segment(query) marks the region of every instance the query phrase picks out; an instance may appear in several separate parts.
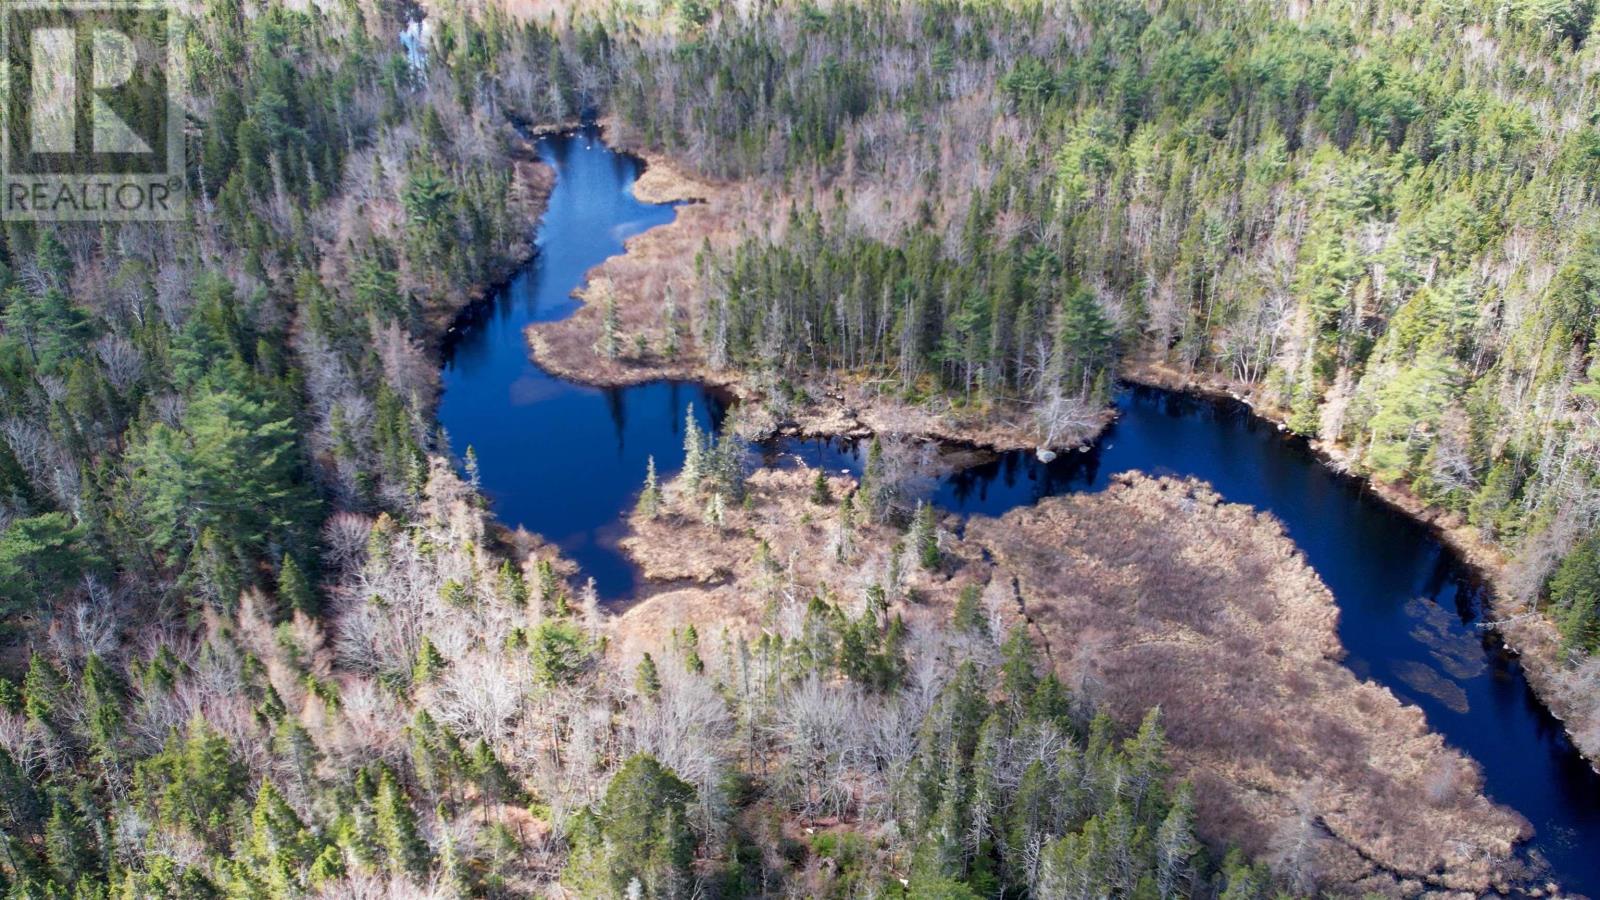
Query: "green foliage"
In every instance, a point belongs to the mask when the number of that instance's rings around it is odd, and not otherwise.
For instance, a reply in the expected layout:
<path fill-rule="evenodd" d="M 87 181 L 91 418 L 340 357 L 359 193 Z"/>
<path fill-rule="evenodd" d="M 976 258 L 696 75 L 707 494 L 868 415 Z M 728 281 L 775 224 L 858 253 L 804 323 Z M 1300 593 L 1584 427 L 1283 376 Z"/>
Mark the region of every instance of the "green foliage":
<path fill-rule="evenodd" d="M 425 684 L 431 681 L 449 664 L 426 634 L 420 640 L 415 662 L 412 669 L 411 677 L 414 684 Z"/>
<path fill-rule="evenodd" d="M 645 483 L 636 505 L 636 513 L 647 519 L 654 519 L 659 513 L 662 501 L 662 494 L 658 479 L 653 455 L 647 458 L 647 470 Z"/>
<path fill-rule="evenodd" d="M 592 652 L 587 638 L 573 622 L 563 620 L 546 619 L 535 628 L 529 639 L 529 650 L 535 677 L 539 683 L 551 687 L 568 684 L 589 666 Z"/>
<path fill-rule="evenodd" d="M 380 776 L 375 798 L 373 802 L 375 821 L 375 838 L 390 871 L 397 876 L 417 878 L 427 871 L 429 864 L 428 848 L 419 831 L 415 814 L 393 773 L 385 767 Z"/>
<path fill-rule="evenodd" d="M 823 470 L 819 469 L 813 481 L 809 501 L 818 506 L 831 505 L 833 498 L 826 474 Z"/>
<path fill-rule="evenodd" d="M 927 570 L 936 570 L 940 565 L 942 557 L 939 544 L 938 526 L 931 503 L 919 502 L 914 515 L 911 533 L 911 544 L 917 555 L 920 565 Z"/>
<path fill-rule="evenodd" d="M 279 570 L 278 579 L 278 598 L 281 612 L 299 612 L 309 616 L 315 616 L 321 607 L 316 594 L 310 582 L 293 556 L 285 556 Z"/>
<path fill-rule="evenodd" d="M 637 880 L 646 897 L 687 896 L 692 879 L 694 837 L 687 823 L 687 806 L 695 797 L 694 789 L 647 754 L 639 754 L 629 758 L 611 780 L 599 808 L 579 814 L 570 836 L 574 848 L 563 880 L 581 894 L 596 896 L 626 896 L 630 884 Z"/>
<path fill-rule="evenodd" d="M 101 559 L 87 540 L 87 529 L 81 525 L 74 525 L 65 514 L 52 512 L 33 517 L 12 520 L 0 534 L 0 598 L 9 608 L 7 614 L 19 608 L 33 606 L 51 598 L 63 588 L 77 581 L 83 574 L 95 571 L 101 566 Z"/>
<path fill-rule="evenodd" d="M 642 697 L 653 699 L 659 695 L 662 686 L 659 673 L 653 657 L 647 652 L 642 657 L 636 669 L 635 686 L 635 691 Z"/>
<path fill-rule="evenodd" d="M 1600 649 L 1600 535 L 1592 535 L 1571 550 L 1562 560 L 1550 582 L 1549 593 L 1556 621 L 1568 646 L 1575 649 L 1592 652 Z"/>
<path fill-rule="evenodd" d="M 245 787 L 245 770 L 234 756 L 225 739 L 199 719 L 191 723 L 186 734 L 171 733 L 160 752 L 139 763 L 135 770 L 134 795 L 155 823 L 186 831 L 216 849 L 221 849 L 236 814 L 234 805 L 242 800 Z"/>
<path fill-rule="evenodd" d="M 242 572 L 243 562 L 263 552 L 274 542 L 298 543 L 316 511 L 316 501 L 302 478 L 293 422 L 282 414 L 274 402 L 227 389 L 203 392 L 189 403 L 180 429 L 158 422 L 131 451 L 132 487 L 153 546 L 180 555 L 192 548 L 200 552 L 190 559 L 191 568 L 203 566 L 209 554 Z M 234 597 L 218 596 L 219 602 L 232 603 Z M 216 583 L 214 574 L 202 579 Z"/>

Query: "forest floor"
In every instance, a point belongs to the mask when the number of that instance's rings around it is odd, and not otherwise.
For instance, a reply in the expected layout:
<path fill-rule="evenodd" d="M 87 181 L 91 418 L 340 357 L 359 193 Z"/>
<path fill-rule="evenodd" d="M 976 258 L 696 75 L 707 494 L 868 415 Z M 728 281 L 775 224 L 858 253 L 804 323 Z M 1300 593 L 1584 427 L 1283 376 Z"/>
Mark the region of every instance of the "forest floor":
<path fill-rule="evenodd" d="M 743 429 L 749 434 L 778 433 L 818 436 L 893 435 L 970 444 L 999 450 L 1032 449 L 1040 443 L 1037 425 L 1023 408 L 997 405 L 962 407 L 933 392 L 926 398 L 908 398 L 889 391 L 886 381 L 851 372 L 804 384 L 773 385 L 757 374 L 713 366 L 687 323 L 699 320 L 693 306 L 701 294 L 695 261 L 707 246 L 726 250 L 770 222 L 785 203 L 768 189 L 745 183 L 716 183 L 691 175 L 668 158 L 624 146 L 617 149 L 637 154 L 647 164 L 633 191 L 641 202 L 679 204 L 676 220 L 628 239 L 625 251 L 596 268 L 579 294 L 585 305 L 563 320 L 531 326 L 527 335 L 534 359 L 549 373 L 580 383 L 607 388 L 660 380 L 691 380 L 726 389 L 740 398 Z M 615 304 L 620 353 L 612 360 L 597 352 L 608 301 Z M 1079 445 L 1093 438 L 1111 420 L 1109 411 L 1057 439 L 1057 449 Z M 676 307 L 677 351 L 669 354 L 667 308 L 669 296 Z"/>
<path fill-rule="evenodd" d="M 1026 621 L 1069 686 L 1129 728 L 1152 706 L 1161 706 L 1178 776 L 1193 781 L 1207 840 L 1316 871 L 1327 887 L 1392 896 L 1458 891 L 1479 893 L 1517 878 L 1512 846 L 1530 830 L 1518 815 L 1485 799 L 1476 765 L 1428 730 L 1422 713 L 1380 686 L 1359 680 L 1342 664 L 1335 602 L 1273 517 L 1225 502 L 1204 483 L 1131 475 L 1101 493 L 1055 497 L 998 518 L 973 518 L 962 536 L 941 534 L 945 564 L 931 574 L 910 563 L 892 609 L 912 621 L 947 618 L 963 586 L 982 585 L 995 630 Z M 830 596 L 860 608 L 866 585 L 882 578 L 899 532 L 891 527 L 859 525 L 845 561 L 838 554 L 837 508 L 809 500 L 814 471 L 761 469 L 750 477 L 748 504 L 728 510 L 721 528 L 704 522 L 697 499 L 668 484 L 663 513 L 651 520 L 636 515 L 623 547 L 659 589 L 615 617 L 613 646 L 625 661 L 667 645 L 674 630 L 693 623 L 711 647 L 718 631 L 748 637 L 802 615 L 810 596 Z M 837 498 L 853 488 L 852 478 L 835 475 L 829 485 Z"/>
<path fill-rule="evenodd" d="M 1514 561 L 1458 513 L 1429 504 L 1404 485 L 1354 474 L 1372 494 L 1394 509 L 1423 524 L 1465 561 L 1490 589 L 1486 615 L 1509 648 L 1517 654 L 1531 687 L 1554 716 L 1561 721 L 1579 751 L 1600 772 L 1600 695 L 1588 682 L 1594 670 L 1570 666 L 1557 626 L 1527 598 L 1538 593 L 1516 583 L 1519 573 Z M 1230 398 L 1248 403 L 1255 414 L 1281 425 L 1288 421 L 1289 411 L 1262 401 L 1252 386 L 1205 372 L 1187 372 L 1147 356 L 1124 361 L 1121 374 L 1126 381 L 1189 393 Z M 1311 449 L 1332 469 L 1349 474 L 1356 470 L 1356 461 L 1348 448 L 1318 439 L 1310 442 Z"/>

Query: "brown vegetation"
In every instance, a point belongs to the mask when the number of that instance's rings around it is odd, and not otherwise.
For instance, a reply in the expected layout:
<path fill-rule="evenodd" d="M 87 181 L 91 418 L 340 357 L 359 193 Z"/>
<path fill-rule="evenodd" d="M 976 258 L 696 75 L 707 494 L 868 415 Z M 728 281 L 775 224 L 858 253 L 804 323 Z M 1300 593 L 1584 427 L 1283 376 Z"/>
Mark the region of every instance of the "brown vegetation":
<path fill-rule="evenodd" d="M 1519 656 L 1525 675 L 1539 698 L 1562 723 L 1579 750 L 1591 763 L 1600 756 L 1600 662 L 1593 659 L 1573 662 L 1553 621 L 1537 609 L 1545 571 L 1554 563 L 1533 553 L 1511 561 L 1503 550 L 1459 514 L 1428 503 L 1403 484 L 1387 481 L 1370 474 L 1363 476 L 1372 495 L 1428 528 L 1479 574 L 1490 587 L 1488 616 L 1508 647 Z M 1258 386 L 1199 370 L 1185 371 L 1147 355 L 1124 359 L 1121 375 L 1127 381 L 1166 389 L 1234 399 L 1249 405 L 1254 413 L 1283 426 L 1290 412 L 1270 402 Z M 1313 437 L 1308 444 L 1325 464 L 1341 472 L 1351 472 L 1358 465 L 1351 448 Z"/>
<path fill-rule="evenodd" d="M 1162 706 L 1183 768 L 1196 785 L 1203 817 L 1256 854 L 1300 854 L 1334 881 L 1353 884 L 1398 878 L 1461 890 L 1484 891 L 1525 826 L 1515 814 L 1493 805 L 1481 795 L 1475 766 L 1430 732 L 1419 709 L 1401 704 L 1387 689 L 1357 679 L 1341 663 L 1335 602 L 1271 517 L 1227 503 L 1202 484 L 1132 477 L 1099 494 L 1052 499 L 998 519 L 976 519 L 969 526 L 967 540 L 986 546 L 1019 582 L 1030 618 L 1051 647 L 1055 663 L 1076 682 L 1097 686 L 1100 699 L 1126 721 L 1154 703 Z"/>
<path fill-rule="evenodd" d="M 1221 500 L 1205 485 L 1134 475 L 1100 494 L 1054 498 L 996 519 L 974 518 L 962 539 L 941 533 L 946 565 L 933 574 L 904 559 L 894 608 L 912 622 L 946 616 L 962 586 L 985 583 L 984 605 L 998 626 L 1026 617 L 1046 644 L 1052 663 L 1080 691 L 1129 727 L 1151 706 L 1162 707 L 1180 776 L 1193 781 L 1209 838 L 1273 859 L 1281 873 L 1305 883 L 1405 896 L 1428 890 L 1482 891 L 1505 880 L 1513 844 L 1527 833 L 1526 822 L 1483 797 L 1475 765 L 1428 730 L 1422 713 L 1342 666 L 1334 601 L 1271 517 Z M 871 582 L 884 582 L 898 532 L 886 526 L 858 526 L 842 554 L 837 509 L 807 501 L 813 472 L 763 470 L 750 477 L 748 504 L 728 510 L 721 528 L 708 524 L 677 485 L 669 486 L 661 515 L 637 518 L 624 546 L 653 581 L 674 583 L 616 618 L 614 646 L 626 660 L 666 644 L 674 630 L 689 624 L 749 636 L 798 616 L 810 596 L 855 597 Z M 851 488 L 849 478 L 829 482 L 836 498 Z"/>
<path fill-rule="evenodd" d="M 625 253 L 611 258 L 591 272 L 589 282 L 578 294 L 586 304 L 565 320 L 530 326 L 528 336 L 534 358 L 549 372 L 583 384 L 618 386 L 663 379 L 696 380 L 732 390 L 745 401 L 747 424 L 759 431 L 814 435 L 903 435 L 970 443 L 997 449 L 1030 449 L 1040 444 L 1036 422 L 1025 410 L 999 407 L 959 408 L 940 395 L 912 401 L 896 395 L 886 382 L 865 373 L 837 373 L 800 385 L 798 393 L 777 390 L 769 377 L 717 365 L 699 339 L 702 306 L 707 289 L 697 272 L 697 259 L 707 247 L 726 250 L 753 235 L 779 235 L 792 198 L 750 182 L 720 182 L 698 177 L 663 155 L 639 152 L 648 164 L 633 189 L 640 200 L 653 203 L 681 202 L 676 221 L 628 239 Z M 1109 421 L 1109 414 L 1090 415 L 1061 432 L 1055 443 L 1067 446 L 1090 439 Z M 614 304 L 620 352 L 614 360 L 597 352 L 608 304 Z M 614 142 L 617 123 L 606 123 Z M 676 340 L 669 339 L 668 328 L 675 328 Z"/>

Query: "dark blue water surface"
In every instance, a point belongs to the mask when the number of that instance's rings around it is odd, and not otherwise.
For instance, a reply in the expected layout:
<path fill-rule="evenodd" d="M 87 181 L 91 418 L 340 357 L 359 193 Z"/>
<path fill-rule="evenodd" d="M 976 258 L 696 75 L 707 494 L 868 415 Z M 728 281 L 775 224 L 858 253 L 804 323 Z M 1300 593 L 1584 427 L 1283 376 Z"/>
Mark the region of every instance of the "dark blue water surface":
<path fill-rule="evenodd" d="M 1482 765 L 1489 796 L 1527 816 L 1536 830 L 1529 854 L 1548 860 L 1553 874 L 1569 891 L 1600 892 L 1600 781 L 1531 692 L 1517 662 L 1491 634 L 1478 628 L 1484 597 L 1468 570 L 1424 527 L 1392 511 L 1354 481 L 1326 469 L 1303 445 L 1239 405 L 1132 387 L 1117 397 L 1118 420 L 1093 447 L 1042 465 L 1029 453 L 1010 453 L 943 478 L 933 488 L 933 501 L 950 511 L 996 515 L 1055 493 L 1101 490 L 1112 475 L 1132 470 L 1205 479 L 1227 500 L 1271 511 L 1337 598 L 1348 666 L 1359 676 L 1374 679 L 1424 711 L 1431 726 Z M 446 354 L 441 418 L 458 452 L 475 447 L 484 485 L 499 518 L 555 540 L 612 599 L 636 589 L 636 573 L 616 547 L 621 514 L 632 505 L 652 454 L 664 479 L 681 466 L 685 408 L 693 401 L 702 428 L 721 418 L 723 407 L 716 397 L 694 384 L 657 383 L 618 390 L 587 389 L 554 379 L 529 362 L 522 331 L 528 323 L 565 317 L 577 304 L 569 297 L 588 269 L 621 249 L 624 238 L 674 218 L 672 207 L 640 204 L 631 195 L 639 164 L 604 148 L 593 132 L 541 140 L 538 150 L 559 176 L 538 236 L 539 259 L 462 325 Z M 796 460 L 837 469 L 859 469 L 859 449 L 837 441 L 782 441 L 751 448 L 754 459 L 770 464 Z"/>
<path fill-rule="evenodd" d="M 482 485 L 499 520 L 510 526 L 521 526 L 558 544 L 596 583 L 603 597 L 614 598 L 631 593 L 637 576 L 615 545 L 621 534 L 621 513 L 630 507 L 644 479 L 649 457 L 654 456 L 663 477 L 682 466 L 682 428 L 691 402 L 702 429 L 721 419 L 722 402 L 696 384 L 660 382 L 620 390 L 577 386 L 547 374 L 530 361 L 524 333 L 528 324 L 563 319 L 581 305 L 572 295 L 589 269 L 622 250 L 625 239 L 675 218 L 673 206 L 639 203 L 631 191 L 640 167 L 635 159 L 606 150 L 592 129 L 575 134 L 542 138 L 537 151 L 559 173 L 536 239 L 538 257 L 493 297 L 461 318 L 446 343 L 439 417 L 458 455 L 471 447 L 477 455 Z"/>

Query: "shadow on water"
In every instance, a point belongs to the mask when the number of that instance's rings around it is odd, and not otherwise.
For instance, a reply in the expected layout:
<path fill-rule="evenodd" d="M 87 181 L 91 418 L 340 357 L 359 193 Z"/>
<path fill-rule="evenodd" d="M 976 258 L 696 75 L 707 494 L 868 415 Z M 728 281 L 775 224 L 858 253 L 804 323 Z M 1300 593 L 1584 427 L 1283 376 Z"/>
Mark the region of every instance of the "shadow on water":
<path fill-rule="evenodd" d="M 1600 893 L 1600 857 L 1589 851 L 1600 834 L 1600 780 L 1576 754 L 1558 724 L 1534 697 L 1514 656 L 1505 652 L 1495 636 L 1479 629 L 1483 596 L 1471 573 L 1429 531 L 1367 494 L 1360 483 L 1322 467 L 1304 445 L 1237 404 L 1135 387 L 1120 392 L 1118 420 L 1093 447 L 1041 464 L 1031 453 L 1006 453 L 942 478 L 932 489 L 935 503 L 956 513 L 994 515 L 1065 492 L 1100 490 L 1116 474 L 1132 470 L 1206 480 L 1226 499 L 1273 512 L 1336 597 L 1341 613 L 1339 629 L 1352 671 L 1385 685 L 1424 711 L 1431 726 L 1480 763 L 1489 795 L 1524 814 L 1537 829 L 1530 853 L 1548 858 L 1555 876 L 1570 890 Z M 636 573 L 617 547 L 622 515 L 633 503 L 652 455 L 664 480 L 682 466 L 682 424 L 691 402 L 702 429 L 720 422 L 726 404 L 700 385 L 661 382 L 614 390 L 581 387 L 551 377 L 529 361 L 523 332 L 529 324 L 568 316 L 579 305 L 570 295 L 589 269 L 622 249 L 625 238 L 674 219 L 673 207 L 642 204 L 631 195 L 640 163 L 604 148 L 593 130 L 539 140 L 539 153 L 559 174 L 538 238 L 538 261 L 461 321 L 446 351 L 440 418 L 457 452 L 475 448 L 484 488 L 500 521 L 544 535 L 578 563 L 607 599 L 626 597 L 638 587 Z M 781 440 L 752 446 L 755 462 L 859 471 L 860 449 L 847 441 Z"/>
<path fill-rule="evenodd" d="M 554 542 L 595 581 L 603 597 L 621 597 L 633 591 L 637 575 L 616 547 L 622 513 L 631 506 L 652 455 L 664 477 L 682 466 L 682 427 L 690 404 L 702 429 L 719 423 L 726 404 L 697 384 L 660 382 L 618 390 L 577 386 L 551 376 L 530 361 L 524 333 L 530 324 L 564 319 L 581 305 L 572 295 L 589 269 L 623 250 L 625 239 L 675 218 L 674 207 L 639 203 L 631 191 L 641 166 L 635 159 L 604 148 L 593 128 L 541 139 L 536 144 L 540 157 L 559 173 L 536 239 L 537 259 L 491 298 L 462 315 L 445 346 L 439 419 L 459 455 L 471 446 L 477 455 L 482 485 L 498 518 L 511 527 L 521 526 Z"/>

